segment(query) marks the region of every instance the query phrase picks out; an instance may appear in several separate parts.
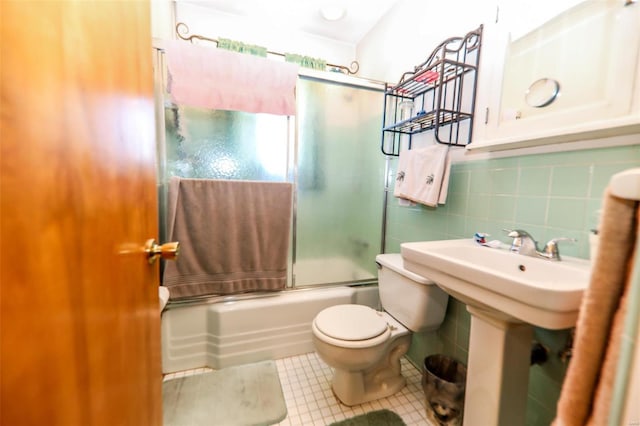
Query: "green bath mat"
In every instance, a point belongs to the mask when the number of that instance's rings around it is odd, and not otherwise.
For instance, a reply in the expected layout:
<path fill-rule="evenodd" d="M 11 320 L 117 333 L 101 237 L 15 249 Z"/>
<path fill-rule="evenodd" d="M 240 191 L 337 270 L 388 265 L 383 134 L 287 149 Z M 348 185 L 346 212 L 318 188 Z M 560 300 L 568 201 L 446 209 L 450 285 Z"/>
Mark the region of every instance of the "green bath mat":
<path fill-rule="evenodd" d="M 331 424 L 330 426 L 406 426 L 400 416 L 389 410 L 384 409 L 371 412 Z"/>
<path fill-rule="evenodd" d="M 197 426 L 240 425 L 244 426 L 261 425 L 269 425 L 280 422 L 286 417 L 287 411 L 275 362 L 271 361 L 262 362 L 226 368 L 209 373 L 202 374 L 170 380 L 163 382 L 163 410 L 164 426 Z"/>

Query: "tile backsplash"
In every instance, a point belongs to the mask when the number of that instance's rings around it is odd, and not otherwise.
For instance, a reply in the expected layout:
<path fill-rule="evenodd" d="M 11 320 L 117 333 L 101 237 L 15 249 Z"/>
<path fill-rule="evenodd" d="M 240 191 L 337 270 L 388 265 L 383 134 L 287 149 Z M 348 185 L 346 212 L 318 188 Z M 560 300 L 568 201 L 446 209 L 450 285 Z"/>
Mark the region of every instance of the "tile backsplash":
<path fill-rule="evenodd" d="M 596 228 L 603 194 L 611 176 L 619 171 L 640 166 L 640 145 L 610 148 L 455 163 L 452 168 L 447 204 L 436 209 L 424 206 L 400 207 L 393 196 L 389 198 L 388 211 L 386 252 L 399 251 L 400 242 L 412 241 L 471 237 L 476 231 L 491 233 L 491 238 L 509 242 L 503 229 L 521 228 L 527 230 L 542 244 L 554 237 L 572 237 L 578 240 L 576 244 L 560 243 L 561 254 L 589 259 L 588 233 L 590 229 Z"/>
<path fill-rule="evenodd" d="M 393 196 L 389 196 L 385 252 L 399 252 L 401 242 L 462 238 L 470 238 L 477 231 L 491 234 L 490 238 L 510 242 L 503 229 L 526 229 L 542 245 L 554 237 L 569 237 L 577 239 L 576 243 L 560 243 L 560 254 L 589 259 L 589 230 L 597 228 L 603 194 L 611 176 L 620 171 L 640 166 L 640 144 L 628 146 L 453 163 L 447 203 L 437 208 L 423 206 L 401 207 Z M 569 334 L 568 330 L 554 331 L 535 328 L 535 339 L 549 349 L 549 359 L 545 364 L 531 367 L 526 420 L 526 425 L 537 426 L 548 425 L 553 420 L 566 366 L 556 354 L 563 349 Z M 470 318 L 463 303 L 451 298 L 444 323 L 437 332 L 414 335 L 409 357 L 416 365 L 421 366 L 425 356 L 434 353 L 444 353 L 466 362 L 468 353 Z M 392 160 L 391 173 L 395 171 L 397 160 Z"/>

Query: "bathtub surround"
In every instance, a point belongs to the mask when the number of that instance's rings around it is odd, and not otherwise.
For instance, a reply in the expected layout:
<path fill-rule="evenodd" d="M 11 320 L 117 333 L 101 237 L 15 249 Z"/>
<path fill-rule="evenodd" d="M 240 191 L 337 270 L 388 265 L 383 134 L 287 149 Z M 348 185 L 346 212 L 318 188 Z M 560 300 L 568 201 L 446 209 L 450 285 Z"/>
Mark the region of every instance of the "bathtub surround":
<path fill-rule="evenodd" d="M 163 408 L 164 426 L 190 426 L 213 425 L 267 425 L 282 421 L 288 415 L 279 376 L 275 361 L 264 361 L 257 363 L 233 367 L 212 372 L 174 379 L 163 382 Z"/>
<path fill-rule="evenodd" d="M 335 73 L 324 73 L 324 77 L 348 80 L 350 85 L 300 76 L 297 87 L 298 110 L 295 119 L 291 117 L 186 107 L 174 108 L 165 101 L 164 115 L 159 118 L 166 126 L 166 140 L 159 140 L 158 149 L 161 241 L 167 241 L 166 229 L 167 187 L 171 176 L 195 178 L 272 181 L 290 181 L 296 187 L 293 237 L 289 262 L 289 286 L 297 288 L 330 284 L 342 284 L 375 280 L 376 268 L 373 259 L 381 250 L 381 233 L 383 194 L 381 187 L 384 177 L 384 160 L 375 141 L 379 138 L 382 112 L 369 106 L 382 104 L 382 92 L 360 85 L 360 80 Z M 155 67 L 161 71 L 163 65 L 160 61 Z"/>
<path fill-rule="evenodd" d="M 181 242 L 181 255 L 176 261 L 165 264 L 163 285 L 169 288 L 172 299 L 203 295 L 239 293 L 253 291 L 269 291 L 285 289 L 287 281 L 287 258 L 289 249 L 292 205 L 292 184 L 285 182 L 262 182 L 180 178 L 171 177 L 169 193 L 168 239 Z"/>
<path fill-rule="evenodd" d="M 557 426 L 588 425 L 606 424 L 609 417 L 611 398 L 616 368 L 619 359 L 624 320 L 626 316 L 631 270 L 635 256 L 634 249 L 638 227 L 638 202 L 615 197 L 606 192 L 603 211 L 599 230 L 601 248 L 595 261 L 589 287 L 585 292 L 578 320 L 572 361 L 569 366 L 558 405 L 558 414 L 553 424 Z"/>
<path fill-rule="evenodd" d="M 168 88 L 173 103 L 204 108 L 284 115 L 295 115 L 296 110 L 295 91 L 298 72 L 297 65 L 205 46 L 197 46 L 183 41 L 170 41 L 165 48 L 169 75 Z"/>
<path fill-rule="evenodd" d="M 612 174 L 640 165 L 640 145 L 626 146 L 462 162 L 453 163 L 447 204 L 436 209 L 419 206 L 409 208 L 399 206 L 391 196 L 388 206 L 386 252 L 398 252 L 401 242 L 464 238 L 471 238 L 475 232 L 486 232 L 492 235 L 488 238 L 510 242 L 501 229 L 518 226 L 529 231 L 541 242 L 557 236 L 577 237 L 578 243 L 560 246 L 561 254 L 589 259 L 588 235 L 591 229 L 597 229 L 599 212 L 602 208 L 602 196 Z M 555 355 L 563 350 L 570 334 L 570 330 L 556 331 L 534 328 L 534 338 L 550 349 L 551 356 L 545 364 L 532 366 L 530 370 L 526 420 L 526 426 L 548 426 L 555 417 L 556 407 L 567 365 Z M 437 332 L 414 334 L 408 357 L 418 366 L 428 354 L 443 353 L 466 362 L 468 354 L 470 318 L 465 305 L 451 297 L 444 322 Z M 390 175 L 394 176 L 395 160 Z"/>

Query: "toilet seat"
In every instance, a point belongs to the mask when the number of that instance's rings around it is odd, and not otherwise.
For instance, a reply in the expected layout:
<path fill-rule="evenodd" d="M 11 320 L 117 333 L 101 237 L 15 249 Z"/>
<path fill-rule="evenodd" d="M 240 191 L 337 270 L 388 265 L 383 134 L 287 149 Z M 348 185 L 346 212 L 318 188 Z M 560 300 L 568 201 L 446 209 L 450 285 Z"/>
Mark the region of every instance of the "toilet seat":
<path fill-rule="evenodd" d="M 375 346 L 384 342 L 388 339 L 391 333 L 390 328 L 382 313 L 378 312 L 367 306 L 351 304 L 352 305 L 338 305 L 327 308 L 320 312 L 313 321 L 314 334 L 323 341 L 337 346 L 354 348 Z"/>
<path fill-rule="evenodd" d="M 383 318 L 380 313 L 367 306 L 359 305 L 350 305 L 346 304 L 333 306 L 323 310 L 316 316 L 316 325 L 321 332 L 332 338 L 351 341 L 372 339 L 382 334 L 387 328 L 387 323 Z"/>

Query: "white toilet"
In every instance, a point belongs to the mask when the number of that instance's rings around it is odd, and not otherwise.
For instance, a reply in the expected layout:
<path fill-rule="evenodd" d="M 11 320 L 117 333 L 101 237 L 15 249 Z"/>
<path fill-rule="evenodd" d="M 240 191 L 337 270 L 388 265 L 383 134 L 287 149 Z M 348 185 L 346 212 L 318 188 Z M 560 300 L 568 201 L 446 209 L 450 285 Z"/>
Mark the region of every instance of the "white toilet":
<path fill-rule="evenodd" d="M 315 318 L 312 325 L 314 347 L 321 359 L 334 369 L 332 384 L 333 391 L 342 403 L 351 406 L 389 396 L 401 390 L 407 382 L 401 374 L 400 359 L 408 351 L 411 341 L 411 331 L 422 332 L 437 329 L 443 321 L 449 296 L 431 281 L 404 269 L 401 254 L 381 254 L 375 258 L 379 266 L 378 277 L 379 294 L 383 312 L 377 311 L 367 306 L 351 304 L 332 306 L 321 311 Z"/>

